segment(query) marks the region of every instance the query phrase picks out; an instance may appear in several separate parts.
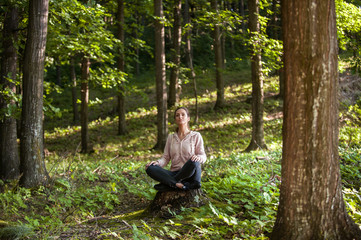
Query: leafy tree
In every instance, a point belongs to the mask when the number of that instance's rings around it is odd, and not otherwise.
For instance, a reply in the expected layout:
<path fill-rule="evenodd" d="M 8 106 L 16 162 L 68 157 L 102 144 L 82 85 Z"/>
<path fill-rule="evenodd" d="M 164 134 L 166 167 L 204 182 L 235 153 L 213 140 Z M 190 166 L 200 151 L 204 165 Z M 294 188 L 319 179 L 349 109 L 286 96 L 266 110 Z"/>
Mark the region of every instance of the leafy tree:
<path fill-rule="evenodd" d="M 89 94 L 89 80 L 99 84 L 104 87 L 113 87 L 117 86 L 124 81 L 124 76 L 123 72 L 116 68 L 107 67 L 106 64 L 113 64 L 114 60 L 114 56 L 112 50 L 115 44 L 119 42 L 107 28 L 105 18 L 110 16 L 103 7 L 93 2 L 87 4 L 83 4 L 77 1 L 64 0 L 52 2 L 51 15 L 51 33 L 50 37 L 51 41 L 50 52 L 51 56 L 63 57 L 64 61 L 68 61 L 74 56 L 81 57 L 82 67 L 81 90 L 81 98 L 82 102 L 81 107 L 82 145 L 82 152 L 88 152 L 92 150 L 88 146 L 88 110 L 87 110 Z M 92 62 L 105 63 L 93 71 L 90 67 Z"/>
<path fill-rule="evenodd" d="M 342 190 L 338 149 L 338 113 L 337 92 L 338 78 L 335 4 L 333 0 L 323 1 L 304 1 L 291 0 L 282 2 L 283 32 L 285 59 L 285 96 L 283 142 L 282 171 L 282 179 L 277 219 L 270 239 L 361 239 L 361 232 L 359 228 L 351 219 L 347 213 L 342 195 Z"/>
<path fill-rule="evenodd" d="M 180 56 L 181 48 L 182 27 L 181 20 L 181 12 L 182 0 L 176 0 L 174 3 L 174 11 L 173 34 L 173 38 L 172 61 L 172 65 L 170 77 L 169 90 L 169 96 L 168 103 L 169 107 L 173 106 L 179 102 L 180 89 L 179 82 L 179 76 L 181 60 L 181 54 Z"/>
<path fill-rule="evenodd" d="M 193 61 L 192 47 L 191 40 L 192 30 L 189 6 L 189 0 L 185 0 L 184 15 L 184 20 L 186 28 L 185 37 L 186 46 L 185 50 L 186 54 L 186 59 L 190 74 L 190 76 L 191 80 L 192 78 L 195 101 L 195 118 L 193 122 L 198 123 L 199 116 L 198 103 L 198 97 L 197 90 L 196 75 L 194 70 Z"/>
<path fill-rule="evenodd" d="M 71 57 L 70 60 L 70 76 L 72 88 L 72 100 L 73 118 L 73 122 L 75 123 L 79 122 L 80 119 L 79 114 L 77 102 L 77 83 L 76 70 L 74 57 Z"/>
<path fill-rule="evenodd" d="M 220 23 L 217 18 L 218 17 L 215 18 L 217 22 L 214 23 L 214 31 L 213 35 L 214 41 L 215 61 L 216 75 L 217 97 L 214 109 L 219 109 L 224 107 L 225 102 L 224 97 L 224 80 L 223 76 L 224 64 L 224 57 L 222 49 L 221 36 L 222 38 L 220 24 Z M 216 0 L 212 0 L 212 8 L 215 12 L 217 17 L 218 15 L 218 1 Z"/>
<path fill-rule="evenodd" d="M 155 30 L 155 56 L 156 78 L 156 87 L 157 109 L 158 110 L 157 117 L 157 127 L 158 131 L 157 138 L 157 142 L 154 148 L 162 150 L 164 149 L 168 132 L 168 125 L 167 102 L 166 75 L 165 68 L 165 52 L 164 29 L 164 21 L 162 0 L 154 0 Z"/>
<path fill-rule="evenodd" d="M 15 116 L 16 104 L 16 87 L 18 51 L 16 45 L 17 45 L 18 37 L 19 13 L 18 6 L 13 5 L 9 5 L 5 14 L 4 24 L 3 28 L 2 49 L 0 80 L 0 170 L 0 179 L 13 179 L 19 177 L 19 170 L 20 160 L 18 151 L 17 136 L 17 125 Z"/>
<path fill-rule="evenodd" d="M 119 135 L 123 135 L 127 132 L 126 128 L 125 109 L 125 89 L 122 83 L 119 85 L 118 94 L 118 113 L 119 117 L 118 132 Z M 117 31 L 117 36 L 124 46 L 124 23 L 125 25 L 124 18 L 124 1 L 122 0 L 118 0 L 117 23 L 118 30 Z M 124 48 L 119 47 L 119 56 L 117 60 L 117 64 L 119 71 L 124 72 L 125 70 L 125 63 Z"/>
<path fill-rule="evenodd" d="M 264 138 L 264 128 L 263 117 L 264 109 L 263 111 L 264 99 L 263 84 L 262 61 L 261 50 L 259 47 L 260 26 L 259 19 L 259 0 L 248 0 L 249 10 L 249 29 L 251 36 L 251 57 L 252 79 L 252 137 L 251 141 L 249 145 L 245 151 L 251 151 L 259 148 L 263 149 L 267 148 Z"/>
<path fill-rule="evenodd" d="M 19 183 L 26 187 L 33 187 L 45 182 L 47 177 L 47 173 L 44 161 L 43 142 L 43 87 L 44 69 L 45 53 L 47 30 L 49 0 L 29 0 L 29 14 L 28 33 L 25 50 L 23 76 L 23 90 L 22 111 L 21 128 L 20 151 L 20 172 L 22 175 Z"/>

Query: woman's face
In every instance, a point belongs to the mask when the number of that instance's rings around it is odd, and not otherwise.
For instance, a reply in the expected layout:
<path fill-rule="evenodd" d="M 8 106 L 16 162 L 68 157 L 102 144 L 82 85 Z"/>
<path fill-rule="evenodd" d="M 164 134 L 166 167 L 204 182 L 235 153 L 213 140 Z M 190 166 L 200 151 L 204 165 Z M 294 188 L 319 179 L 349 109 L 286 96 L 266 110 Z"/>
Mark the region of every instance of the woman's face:
<path fill-rule="evenodd" d="M 184 109 L 178 109 L 175 114 L 175 120 L 177 125 L 179 125 L 188 124 L 188 123 L 190 120 L 190 118 L 187 113 Z"/>

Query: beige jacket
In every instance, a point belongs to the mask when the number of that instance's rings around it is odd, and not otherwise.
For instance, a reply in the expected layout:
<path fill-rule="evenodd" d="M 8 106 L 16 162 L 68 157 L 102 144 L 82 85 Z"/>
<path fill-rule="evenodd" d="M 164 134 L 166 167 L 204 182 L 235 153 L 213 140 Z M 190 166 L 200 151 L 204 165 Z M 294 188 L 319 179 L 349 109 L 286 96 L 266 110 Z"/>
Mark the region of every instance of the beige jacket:
<path fill-rule="evenodd" d="M 164 168 L 169 162 L 171 159 L 171 164 L 170 171 L 176 171 L 180 170 L 185 163 L 194 155 L 196 155 L 201 158 L 200 164 L 206 162 L 206 155 L 204 150 L 204 146 L 203 139 L 200 133 L 195 131 L 191 131 L 184 139 L 180 140 L 177 133 L 170 134 L 168 137 L 162 158 L 157 161 L 158 165 Z"/>

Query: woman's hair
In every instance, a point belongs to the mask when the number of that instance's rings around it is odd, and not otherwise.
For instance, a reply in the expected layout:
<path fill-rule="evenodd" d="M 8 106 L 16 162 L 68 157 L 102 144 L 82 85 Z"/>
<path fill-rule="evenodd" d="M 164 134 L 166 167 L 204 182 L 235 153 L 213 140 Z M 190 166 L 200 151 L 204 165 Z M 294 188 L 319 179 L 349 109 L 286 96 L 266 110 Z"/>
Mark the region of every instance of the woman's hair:
<path fill-rule="evenodd" d="M 174 120 L 176 117 L 176 112 L 181 109 L 185 110 L 187 114 L 188 117 L 190 117 L 190 114 L 188 108 L 184 107 L 178 107 L 174 112 Z M 179 128 L 177 127 L 175 132 L 178 132 Z M 188 128 L 190 128 L 189 123 L 188 124 Z"/>

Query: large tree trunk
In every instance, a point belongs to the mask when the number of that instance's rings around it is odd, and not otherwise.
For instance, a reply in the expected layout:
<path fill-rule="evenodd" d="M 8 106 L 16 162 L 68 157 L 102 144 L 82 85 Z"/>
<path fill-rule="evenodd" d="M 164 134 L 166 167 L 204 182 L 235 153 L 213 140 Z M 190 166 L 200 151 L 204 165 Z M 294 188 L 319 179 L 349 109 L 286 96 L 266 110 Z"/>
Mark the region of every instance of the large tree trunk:
<path fill-rule="evenodd" d="M 263 107 L 264 103 L 263 80 L 261 55 L 258 41 L 253 41 L 253 46 L 252 44 L 251 49 L 252 87 L 252 137 L 251 141 L 249 145 L 245 151 L 250 151 L 258 149 L 266 149 L 267 147 L 264 140 L 264 134 Z M 259 0 L 249 0 L 249 29 L 251 33 L 251 37 L 257 37 L 257 35 L 260 31 L 260 27 L 258 15 L 259 15 Z"/>
<path fill-rule="evenodd" d="M 21 162 L 20 167 L 20 171 L 22 175 L 20 182 L 24 187 L 33 187 L 43 183 L 47 180 L 47 173 L 44 160 L 43 143 L 43 89 L 44 67 L 45 53 L 47 32 L 48 12 L 49 0 L 30 0 L 29 5 L 29 18 L 28 33 L 25 51 L 23 75 L 23 96 L 22 113 L 20 155 Z"/>
<path fill-rule="evenodd" d="M 74 57 L 71 57 L 70 64 L 70 75 L 72 86 L 72 100 L 73 118 L 73 122 L 75 123 L 79 122 L 80 119 L 79 114 L 77 102 L 77 88 L 76 73 L 75 68 Z"/>
<path fill-rule="evenodd" d="M 182 2 L 181 0 L 177 0 L 175 3 L 174 8 L 174 13 L 173 36 L 173 53 L 172 51 L 173 57 L 173 63 L 174 65 L 171 70 L 169 88 L 169 96 L 168 103 L 169 107 L 173 106 L 178 103 L 179 103 L 180 97 L 180 93 L 179 76 L 181 60 L 180 56 L 181 46 L 181 32 L 182 28 L 181 23 L 181 10 Z"/>
<path fill-rule="evenodd" d="M 186 58 L 188 67 L 190 70 L 190 76 L 192 80 L 195 100 L 195 114 L 194 123 L 197 124 L 198 122 L 199 117 L 198 100 L 197 89 L 196 76 L 193 65 L 192 47 L 191 42 L 191 36 L 192 30 L 190 29 L 186 32 L 185 36 L 186 40 L 186 50 L 185 48 L 186 54 Z M 190 25 L 191 24 L 191 20 L 189 12 L 189 0 L 185 0 L 184 19 L 185 25 L 189 24 Z"/>
<path fill-rule="evenodd" d="M 219 25 L 220 23 L 216 22 L 214 28 L 214 42 L 215 60 L 216 76 L 217 96 L 216 103 L 214 108 L 217 109 L 223 108 L 225 103 L 224 102 L 224 86 L 223 71 L 224 63 L 222 49 L 221 33 Z M 212 8 L 217 14 L 218 12 L 218 4 L 217 0 L 212 0 Z"/>
<path fill-rule="evenodd" d="M 180 212 L 182 208 L 199 207 L 205 204 L 208 200 L 205 195 L 201 189 L 196 189 L 192 190 L 185 191 L 181 190 L 178 190 L 162 192 L 157 192 L 157 193 L 154 199 L 148 207 L 145 212 L 153 216 L 161 217 L 165 218 L 169 218 L 176 214 Z"/>
<path fill-rule="evenodd" d="M 338 150 L 338 103 L 337 98 L 338 80 L 336 26 L 334 1 L 330 0 L 321 1 L 313 0 L 307 1 L 290 0 L 282 2 L 285 61 L 285 94 L 282 169 L 282 180 L 277 218 L 271 238 L 279 240 L 286 239 L 361 239 L 361 232 L 358 226 L 351 220 L 346 211 L 342 195 L 342 190 Z"/>
<path fill-rule="evenodd" d="M 3 36 L 1 66 L 0 82 L 1 90 L 7 88 L 12 92 L 16 94 L 16 83 L 15 85 L 17 70 L 17 60 L 18 56 L 16 46 L 18 36 L 17 32 L 19 20 L 18 8 L 12 7 L 6 13 L 3 29 Z M 1 112 L 0 119 L 0 179 L 13 179 L 19 177 L 19 171 L 20 161 L 17 140 L 17 124 L 14 116 L 6 116 L 4 112 Z M 11 109 L 15 109 L 16 103 L 12 100 L 7 100 L 6 96 L 0 95 L 0 110 Z M 11 78 L 11 81 L 7 80 Z"/>
<path fill-rule="evenodd" d="M 89 147 L 89 142 L 88 121 L 88 113 L 89 91 L 89 84 L 88 86 L 89 76 L 90 60 L 89 58 L 84 56 L 82 62 L 82 69 L 81 90 L 81 144 L 82 148 L 81 152 L 83 153 L 87 153 L 91 151 Z"/>
<path fill-rule="evenodd" d="M 118 11 L 117 18 L 118 32 L 117 36 L 120 41 L 122 42 L 123 46 L 120 50 L 119 53 L 120 55 L 117 61 L 118 69 L 120 71 L 124 72 L 125 63 L 124 58 L 124 1 L 122 0 L 118 0 Z M 127 133 L 126 126 L 126 122 L 125 113 L 126 115 L 125 106 L 125 90 L 122 83 L 121 82 L 118 91 L 118 117 L 119 115 L 118 133 L 119 135 L 123 135 Z"/>
<path fill-rule="evenodd" d="M 158 128 L 157 142 L 154 148 L 156 149 L 163 150 L 166 142 L 168 131 L 167 98 L 166 80 L 165 61 L 165 52 L 164 29 L 164 25 L 161 20 L 163 16 L 163 11 L 162 0 L 154 0 L 154 10 L 156 18 L 155 21 L 155 54 L 156 76 L 156 87 L 157 109 L 157 130 Z"/>

